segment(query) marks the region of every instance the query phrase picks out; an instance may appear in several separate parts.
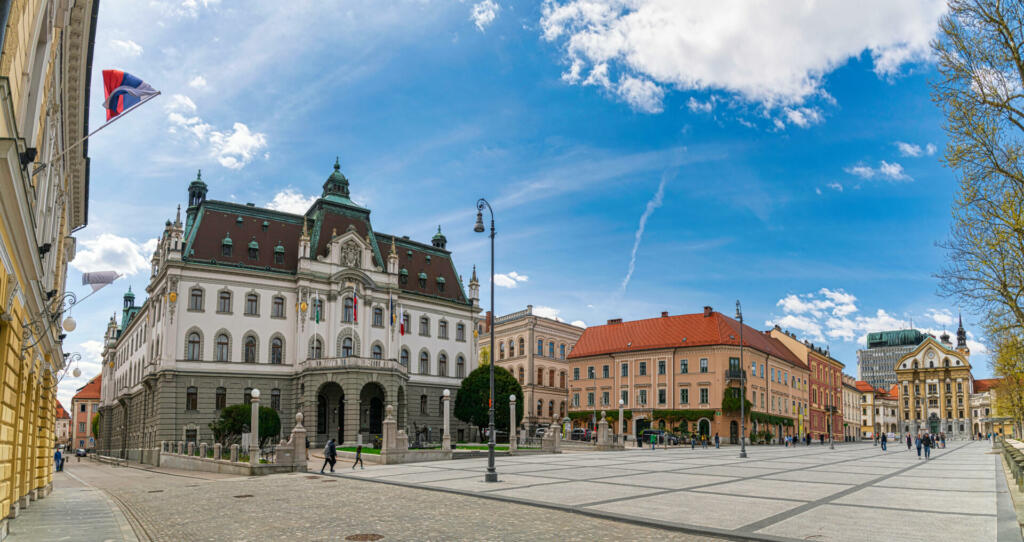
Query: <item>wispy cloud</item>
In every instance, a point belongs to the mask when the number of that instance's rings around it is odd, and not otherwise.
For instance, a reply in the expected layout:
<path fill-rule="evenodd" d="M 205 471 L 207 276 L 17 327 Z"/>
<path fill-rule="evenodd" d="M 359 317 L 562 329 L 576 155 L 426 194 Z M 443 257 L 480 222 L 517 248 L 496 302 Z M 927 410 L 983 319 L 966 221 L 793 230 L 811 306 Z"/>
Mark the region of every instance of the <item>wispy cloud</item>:
<path fill-rule="evenodd" d="M 174 133 L 182 131 L 192 136 L 196 142 L 208 145 L 212 157 L 224 167 L 231 169 L 241 169 L 268 146 L 265 134 L 253 131 L 244 123 L 234 122 L 230 130 L 215 130 L 213 126 L 197 115 L 197 106 L 187 95 L 174 94 L 165 106 L 168 121 L 171 125 L 169 132 Z"/>
<path fill-rule="evenodd" d="M 636 262 L 638 251 L 645 229 L 648 220 L 655 210 L 661 206 L 663 202 L 665 186 L 670 176 L 667 171 L 662 176 L 655 194 L 648 202 L 643 213 L 640 218 L 639 224 L 635 234 L 634 244 L 632 248 L 627 273 L 621 284 L 620 291 L 624 292 L 628 285 L 635 270 Z"/>
<path fill-rule="evenodd" d="M 289 187 L 276 193 L 271 201 L 265 203 L 267 208 L 295 214 L 304 214 L 311 206 L 318 199 L 316 195 L 306 196 L 299 192 L 293 188 Z"/>
<path fill-rule="evenodd" d="M 144 51 L 143 47 L 137 43 L 131 40 L 123 40 L 113 39 L 109 41 L 113 48 L 126 56 L 137 57 L 141 55 Z"/>
<path fill-rule="evenodd" d="M 877 168 L 862 163 L 847 167 L 845 171 L 849 174 L 865 179 L 871 180 L 876 178 L 894 182 L 913 181 L 912 177 L 905 173 L 904 168 L 899 162 L 889 162 L 882 160 Z"/>
<path fill-rule="evenodd" d="M 520 283 L 528 281 L 529 277 L 518 273 L 514 271 L 505 274 L 498 273 L 494 275 L 494 282 L 497 287 L 514 288 Z"/>
<path fill-rule="evenodd" d="M 498 4 L 492 0 L 484 0 L 472 6 L 470 17 L 479 31 L 483 32 L 495 19 L 500 8 Z"/>
<path fill-rule="evenodd" d="M 901 156 L 906 157 L 912 157 L 931 156 L 937 151 L 937 147 L 933 143 L 928 143 L 923 147 L 919 145 L 900 141 L 896 141 L 895 144 Z"/>

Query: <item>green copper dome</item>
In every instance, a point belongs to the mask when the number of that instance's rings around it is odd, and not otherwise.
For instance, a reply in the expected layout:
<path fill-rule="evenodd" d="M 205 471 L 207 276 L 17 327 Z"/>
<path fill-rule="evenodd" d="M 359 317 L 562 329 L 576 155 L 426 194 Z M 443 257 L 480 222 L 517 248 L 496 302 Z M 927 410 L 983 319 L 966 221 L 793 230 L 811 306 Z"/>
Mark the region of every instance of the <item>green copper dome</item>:
<path fill-rule="evenodd" d="M 227 233 L 225 238 L 222 241 L 222 245 L 227 245 L 229 246 L 234 245 L 229 233 Z"/>
<path fill-rule="evenodd" d="M 327 200 L 333 202 L 354 205 L 354 203 L 350 200 L 349 181 L 340 170 L 340 163 L 336 157 L 333 172 L 324 183 L 322 197 Z"/>

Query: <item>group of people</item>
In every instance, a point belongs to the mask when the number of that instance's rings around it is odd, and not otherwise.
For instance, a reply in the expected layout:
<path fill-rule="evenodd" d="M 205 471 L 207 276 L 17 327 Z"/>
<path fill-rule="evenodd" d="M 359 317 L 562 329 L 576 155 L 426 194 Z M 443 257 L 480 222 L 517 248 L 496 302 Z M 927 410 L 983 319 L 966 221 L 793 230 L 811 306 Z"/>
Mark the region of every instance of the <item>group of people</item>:
<path fill-rule="evenodd" d="M 335 439 L 331 438 L 327 443 L 323 451 L 325 460 L 320 472 L 323 473 L 325 468 L 329 465 L 330 467 L 330 472 L 335 472 L 334 469 L 337 459 L 337 449 Z M 353 470 L 358 463 L 361 469 L 364 469 L 363 462 L 361 455 L 362 451 L 362 445 L 358 445 L 356 448 L 356 455 L 355 460 L 352 465 Z"/>
<path fill-rule="evenodd" d="M 925 461 L 929 459 L 932 448 L 945 448 L 945 435 L 941 433 L 920 433 L 913 437 L 908 433 L 905 438 L 908 452 L 916 448 L 918 458 L 922 458 L 922 450 Z M 883 434 L 881 438 L 883 452 L 885 450 L 886 436 Z"/>

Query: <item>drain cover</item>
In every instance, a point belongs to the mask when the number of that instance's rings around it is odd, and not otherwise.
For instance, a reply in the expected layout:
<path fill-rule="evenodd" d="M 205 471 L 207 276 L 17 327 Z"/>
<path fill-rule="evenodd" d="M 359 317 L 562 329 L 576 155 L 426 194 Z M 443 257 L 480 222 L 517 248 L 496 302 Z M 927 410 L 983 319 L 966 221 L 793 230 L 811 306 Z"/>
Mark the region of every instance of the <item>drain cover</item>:
<path fill-rule="evenodd" d="M 346 541 L 375 541 L 380 540 L 384 538 L 384 536 L 379 534 L 361 533 L 363 534 L 355 534 L 344 537 Z"/>
<path fill-rule="evenodd" d="M 324 482 L 337 482 L 337 480 L 331 479 L 325 479 Z"/>
<path fill-rule="evenodd" d="M 241 495 L 235 495 L 234 498 L 251 498 L 254 496 L 251 494 L 245 494 Z"/>
<path fill-rule="evenodd" d="M 165 491 L 163 490 L 151 490 L 147 492 L 150 493 L 159 493 Z"/>

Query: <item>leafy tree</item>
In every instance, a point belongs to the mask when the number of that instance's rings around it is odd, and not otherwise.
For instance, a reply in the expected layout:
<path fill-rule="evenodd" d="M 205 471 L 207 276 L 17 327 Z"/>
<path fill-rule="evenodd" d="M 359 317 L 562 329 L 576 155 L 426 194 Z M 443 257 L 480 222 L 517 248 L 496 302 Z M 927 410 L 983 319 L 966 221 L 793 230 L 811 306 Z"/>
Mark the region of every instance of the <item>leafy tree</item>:
<path fill-rule="evenodd" d="M 1024 340 L 1021 340 L 1020 335 L 1009 331 L 1004 331 L 1000 333 L 995 333 L 991 342 L 993 349 L 991 361 L 994 373 L 1003 379 L 994 389 L 995 408 L 998 415 L 1012 417 L 1020 435 L 1024 421 Z"/>
<path fill-rule="evenodd" d="M 225 446 L 240 442 L 241 434 L 250 432 L 251 410 L 251 405 L 243 404 L 237 404 L 226 407 L 221 410 L 220 417 L 209 425 L 215 440 Z M 263 447 L 270 438 L 277 437 L 280 433 L 280 419 L 277 411 L 269 407 L 259 406 L 259 446 Z"/>
<path fill-rule="evenodd" d="M 476 426 L 482 431 L 488 426 L 489 377 L 490 365 L 480 365 L 464 379 L 455 398 L 454 415 L 457 419 Z M 523 393 L 520 384 L 512 374 L 503 368 L 495 367 L 495 429 L 508 431 L 510 423 L 509 414 L 509 396 L 514 394 L 516 398 L 516 420 L 522 420 L 523 412 Z"/>
<path fill-rule="evenodd" d="M 99 412 L 93 415 L 91 422 L 91 431 L 94 438 L 98 440 L 100 436 L 99 430 L 101 422 L 101 418 Z"/>
<path fill-rule="evenodd" d="M 722 406 L 721 407 L 722 411 L 726 413 L 739 413 L 740 409 L 740 394 L 738 388 L 727 388 L 723 394 Z M 753 405 L 751 401 L 745 398 L 745 387 L 743 390 L 744 412 L 745 416 L 749 416 Z"/>
<path fill-rule="evenodd" d="M 479 357 L 479 366 L 489 365 L 490 361 L 490 356 L 489 347 L 486 346 L 481 349 Z"/>
<path fill-rule="evenodd" d="M 932 43 L 941 77 L 933 83 L 933 99 L 945 111 L 948 140 L 944 161 L 958 173 L 959 188 L 952 212 L 953 223 L 949 239 L 941 244 L 947 251 L 947 265 L 937 274 L 941 281 L 941 291 L 983 314 L 986 327 L 998 334 L 1007 329 L 1024 332 L 1024 157 L 1024 36 L 1024 4 L 1018 1 L 996 0 L 950 0 L 948 13 L 942 18 L 940 37 Z"/>

